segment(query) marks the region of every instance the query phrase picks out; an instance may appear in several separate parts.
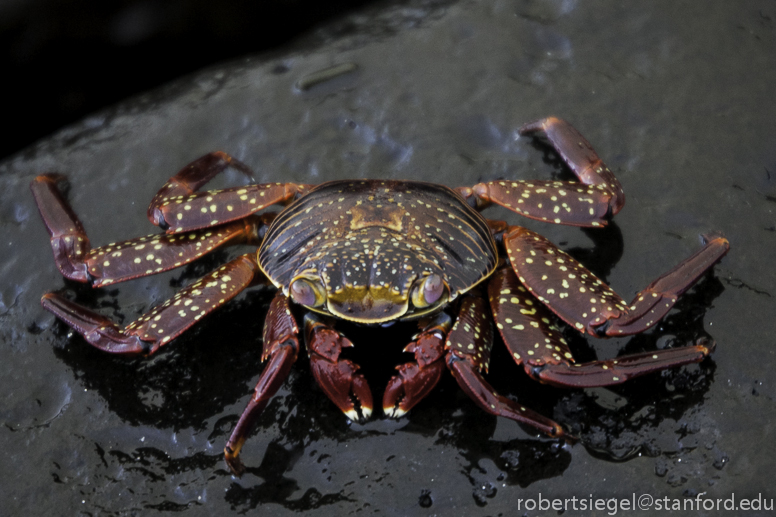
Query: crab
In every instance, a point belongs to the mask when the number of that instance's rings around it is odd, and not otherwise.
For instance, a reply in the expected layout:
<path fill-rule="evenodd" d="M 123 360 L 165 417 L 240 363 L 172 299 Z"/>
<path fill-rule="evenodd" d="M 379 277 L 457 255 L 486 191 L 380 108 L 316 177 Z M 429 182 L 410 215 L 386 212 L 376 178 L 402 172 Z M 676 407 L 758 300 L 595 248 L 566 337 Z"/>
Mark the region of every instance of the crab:
<path fill-rule="evenodd" d="M 617 385 L 640 375 L 704 360 L 714 349 L 713 341 L 701 338 L 692 345 L 621 356 L 616 359 L 577 363 L 558 325 L 560 320 L 583 333 L 599 337 L 632 335 L 651 328 L 671 309 L 678 298 L 729 251 L 728 241 L 720 235 L 709 236 L 701 249 L 650 284 L 629 303 L 568 254 L 534 231 L 483 217 L 479 210 L 496 204 L 531 219 L 581 227 L 602 227 L 625 205 L 622 186 L 584 137 L 566 121 L 551 117 L 522 126 L 520 134 L 544 138 L 564 160 L 579 181 L 502 180 L 455 188 L 417 181 L 371 180 L 333 181 L 316 186 L 291 183 L 272 183 L 205 191 L 199 189 L 229 166 L 250 176 L 250 168 L 220 151 L 199 158 L 170 178 L 151 201 L 147 217 L 165 232 L 92 248 L 83 227 L 56 186 L 64 176 L 50 173 L 36 177 L 30 185 L 50 238 L 56 265 L 66 278 L 100 287 L 181 267 L 218 248 L 237 243 L 256 244 L 258 251 L 239 256 L 188 286 L 124 327 L 54 292 L 43 295 L 41 304 L 99 349 L 114 354 L 152 354 L 245 289 L 258 283 L 277 287 L 264 323 L 262 361 L 266 362 L 253 395 L 223 449 L 228 467 L 238 476 L 245 470 L 238 455 L 257 418 L 286 378 L 299 353 L 302 332 L 315 381 L 350 420 L 369 419 L 374 407 L 371 390 L 358 365 L 340 355 L 352 342 L 335 328 L 338 319 L 376 327 L 400 321 L 413 321 L 419 330 L 405 350 L 415 359 L 399 366 L 383 392 L 382 409 L 387 418 L 400 418 L 431 391 L 447 368 L 467 395 L 486 412 L 517 421 L 555 438 L 569 437 L 560 424 L 495 391 L 486 380 L 495 326 L 513 359 L 532 378 L 550 385 L 581 388 Z M 285 207 L 278 213 L 259 212 L 272 205 Z"/>

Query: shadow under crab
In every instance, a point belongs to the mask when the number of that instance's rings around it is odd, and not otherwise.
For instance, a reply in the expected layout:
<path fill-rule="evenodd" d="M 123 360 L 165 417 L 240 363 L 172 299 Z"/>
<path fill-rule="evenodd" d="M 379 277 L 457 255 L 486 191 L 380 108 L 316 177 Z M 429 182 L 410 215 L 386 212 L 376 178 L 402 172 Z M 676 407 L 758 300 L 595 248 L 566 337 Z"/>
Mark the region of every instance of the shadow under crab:
<path fill-rule="evenodd" d="M 555 321 L 556 316 L 577 330 L 598 337 L 637 334 L 655 325 L 687 290 L 730 249 L 723 236 L 709 237 L 703 248 L 649 285 L 629 304 L 571 256 L 534 231 L 483 218 L 478 211 L 494 203 L 530 218 L 580 227 L 602 227 L 624 206 L 624 195 L 618 181 L 589 144 L 570 124 L 552 117 L 521 127 L 521 134 L 543 134 L 580 181 L 497 181 L 454 189 L 425 182 L 366 180 L 329 182 L 318 186 L 274 183 L 207 191 L 198 190 L 229 166 L 248 174 L 249 168 L 221 152 L 208 154 L 181 170 L 162 187 L 149 205 L 148 218 L 167 232 L 92 249 L 82 225 L 56 187 L 62 176 L 51 174 L 36 177 L 31 186 L 49 234 L 57 266 L 65 277 L 99 287 L 180 267 L 222 246 L 241 243 L 258 245 L 258 252 L 242 255 L 192 283 L 124 328 L 54 292 L 43 295 L 42 305 L 70 325 L 97 349 L 118 354 L 151 354 L 248 287 L 268 283 L 278 288 L 265 321 L 262 360 L 267 361 L 252 398 L 224 447 L 228 465 L 238 476 L 244 469 L 238 454 L 256 419 L 288 375 L 300 349 L 296 311 L 304 311 L 304 334 L 313 376 L 330 399 L 352 420 L 370 418 L 373 408 L 372 392 L 357 365 L 340 354 L 353 344 L 334 327 L 338 319 L 374 326 L 416 320 L 420 332 L 404 350 L 414 354 L 415 360 L 397 367 L 398 373 L 389 380 L 382 400 L 384 414 L 398 419 L 434 389 L 446 367 L 461 387 L 484 411 L 526 424 L 554 437 L 568 436 L 559 424 L 497 393 L 482 376 L 488 370 L 495 323 L 512 358 L 534 379 L 556 386 L 579 387 L 613 386 L 640 375 L 703 360 L 713 349 L 713 342 L 702 338 L 692 346 L 672 348 L 577 364 Z M 257 213 L 274 204 L 286 205 L 280 213 Z"/>

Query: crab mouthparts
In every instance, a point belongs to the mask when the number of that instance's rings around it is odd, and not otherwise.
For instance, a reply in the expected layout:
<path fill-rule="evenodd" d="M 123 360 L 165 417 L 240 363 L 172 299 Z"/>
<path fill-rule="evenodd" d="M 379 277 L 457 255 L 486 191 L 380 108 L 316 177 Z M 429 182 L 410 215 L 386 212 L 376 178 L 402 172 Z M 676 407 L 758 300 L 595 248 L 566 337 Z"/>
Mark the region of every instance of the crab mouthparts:
<path fill-rule="evenodd" d="M 330 294 L 327 299 L 327 307 L 330 313 L 341 318 L 359 323 L 372 324 L 381 323 L 399 318 L 407 312 L 409 303 L 408 296 L 394 293 L 387 289 L 378 289 L 377 291 L 370 289 L 344 291 L 339 294 Z"/>

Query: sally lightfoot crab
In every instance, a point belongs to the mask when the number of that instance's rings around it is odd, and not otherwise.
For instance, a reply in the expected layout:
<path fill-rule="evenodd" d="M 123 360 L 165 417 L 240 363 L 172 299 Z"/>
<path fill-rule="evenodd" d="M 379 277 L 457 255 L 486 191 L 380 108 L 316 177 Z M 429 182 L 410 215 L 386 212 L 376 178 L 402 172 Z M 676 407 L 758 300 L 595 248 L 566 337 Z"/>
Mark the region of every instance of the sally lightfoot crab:
<path fill-rule="evenodd" d="M 92 249 L 83 227 L 56 187 L 61 176 L 48 174 L 37 177 L 30 186 L 50 236 L 56 264 L 65 277 L 99 287 L 180 267 L 219 247 L 239 243 L 256 244 L 258 250 L 235 258 L 122 328 L 105 317 L 54 292 L 43 295 L 42 304 L 100 350 L 121 354 L 151 354 L 245 289 L 258 283 L 278 287 L 264 324 L 262 360 L 267 362 L 253 395 L 225 446 L 225 460 L 238 476 L 244 469 L 238 455 L 257 417 L 285 379 L 300 350 L 299 336 L 302 331 L 294 313 L 303 313 L 303 334 L 314 378 L 330 399 L 352 420 L 369 418 L 374 407 L 371 391 L 357 364 L 339 355 L 353 344 L 335 328 L 338 319 L 374 326 L 402 320 L 415 320 L 420 331 L 405 349 L 415 359 L 398 367 L 383 393 L 384 414 L 398 419 L 432 391 L 446 367 L 473 401 L 487 412 L 526 424 L 554 437 L 565 436 L 561 425 L 494 391 L 482 375 L 488 370 L 494 322 L 511 356 L 532 378 L 551 385 L 574 387 L 610 386 L 655 371 L 701 361 L 714 347 L 707 339 L 691 345 L 578 364 L 556 325 L 556 317 L 583 333 L 603 337 L 635 334 L 651 327 L 665 315 L 683 293 L 729 250 L 728 242 L 719 236 L 707 239 L 704 247 L 649 285 L 628 303 L 572 257 L 532 230 L 484 218 L 478 211 L 494 203 L 532 219 L 583 227 L 601 227 L 624 206 L 622 186 L 584 138 L 567 122 L 551 117 L 523 126 L 519 133 L 545 136 L 579 181 L 495 181 L 454 189 L 425 182 L 368 180 L 332 181 L 318 186 L 274 183 L 206 191 L 199 189 L 228 166 L 249 174 L 249 168 L 221 152 L 210 153 L 182 169 L 159 190 L 148 209 L 148 218 L 165 232 Z M 284 206 L 280 213 L 258 213 L 271 205 Z"/>

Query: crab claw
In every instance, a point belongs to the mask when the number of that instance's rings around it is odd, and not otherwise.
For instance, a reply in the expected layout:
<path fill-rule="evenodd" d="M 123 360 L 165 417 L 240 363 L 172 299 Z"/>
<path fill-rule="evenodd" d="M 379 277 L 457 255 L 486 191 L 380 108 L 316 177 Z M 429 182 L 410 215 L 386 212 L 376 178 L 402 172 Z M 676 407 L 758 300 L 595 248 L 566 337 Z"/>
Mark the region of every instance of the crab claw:
<path fill-rule="evenodd" d="M 311 354 L 311 366 L 313 374 L 318 383 L 326 394 L 343 412 L 349 419 L 355 422 L 363 423 L 371 417 L 373 407 L 371 391 L 364 376 L 355 372 L 360 368 L 350 360 L 342 360 L 335 362 L 331 362 L 322 357 Z"/>
<path fill-rule="evenodd" d="M 423 331 L 417 336 L 417 340 L 409 344 L 403 351 L 415 354 L 415 362 L 410 362 L 397 366 L 398 374 L 392 377 L 387 384 L 383 399 L 383 412 L 390 418 L 400 418 L 425 397 L 436 385 L 440 379 L 445 367 L 444 361 L 440 360 L 444 357 L 444 332 L 445 326 L 432 326 L 428 329 Z"/>
<path fill-rule="evenodd" d="M 397 366 L 399 374 L 391 378 L 386 388 L 383 399 L 383 411 L 388 418 L 400 418 L 425 397 L 438 383 L 445 368 L 444 362 L 438 361 L 424 368 L 414 363 L 409 363 Z"/>
<path fill-rule="evenodd" d="M 310 356 L 311 369 L 314 377 L 327 396 L 338 406 L 349 419 L 358 422 L 366 421 L 372 414 L 373 404 L 371 391 L 364 376 L 357 372 L 359 366 L 351 361 L 339 357 L 343 348 L 352 347 L 352 343 L 340 333 L 325 324 L 316 316 L 309 314 L 305 316 L 306 341 Z"/>

